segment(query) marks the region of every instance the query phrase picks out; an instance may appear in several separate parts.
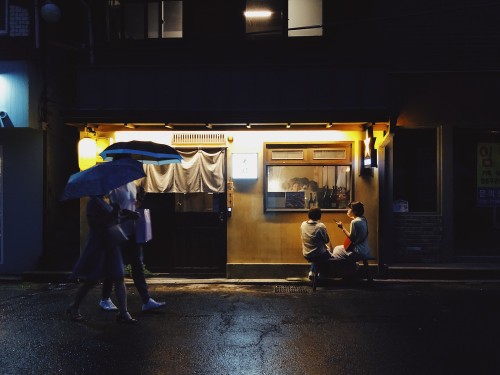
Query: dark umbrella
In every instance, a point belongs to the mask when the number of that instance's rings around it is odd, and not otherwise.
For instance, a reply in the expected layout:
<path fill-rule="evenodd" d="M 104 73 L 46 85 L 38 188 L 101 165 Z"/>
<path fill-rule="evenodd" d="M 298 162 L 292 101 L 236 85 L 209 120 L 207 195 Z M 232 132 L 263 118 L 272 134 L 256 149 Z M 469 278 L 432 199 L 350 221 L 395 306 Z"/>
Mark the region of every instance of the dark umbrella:
<path fill-rule="evenodd" d="M 176 150 L 170 146 L 149 141 L 141 141 L 133 140 L 135 141 L 123 142 L 118 142 L 111 145 L 99 154 L 105 160 L 111 160 L 118 157 L 120 155 L 128 155 L 135 159 L 147 164 L 155 164 L 159 165 L 175 163 L 181 163 L 182 158 Z"/>
<path fill-rule="evenodd" d="M 130 158 L 125 158 L 103 163 L 102 163 L 80 172 L 71 175 L 68 180 L 60 200 L 64 200 L 78 198 L 85 196 L 98 196 L 107 194 L 112 190 L 127 183 L 146 176 L 144 170 L 143 165 L 139 162 Z"/>

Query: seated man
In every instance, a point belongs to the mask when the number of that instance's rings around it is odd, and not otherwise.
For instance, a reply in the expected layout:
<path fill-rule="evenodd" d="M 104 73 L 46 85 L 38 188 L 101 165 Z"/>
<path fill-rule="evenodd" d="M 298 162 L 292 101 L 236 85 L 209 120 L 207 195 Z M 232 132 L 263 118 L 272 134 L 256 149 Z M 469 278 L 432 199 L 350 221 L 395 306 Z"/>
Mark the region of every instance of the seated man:
<path fill-rule="evenodd" d="M 320 221 L 321 217 L 321 209 L 317 207 L 310 209 L 308 213 L 308 220 L 303 222 L 301 225 L 302 250 L 304 258 L 309 262 L 316 264 L 320 270 L 324 269 L 328 261 L 332 258 L 332 254 L 330 253 L 331 243 L 325 224 Z M 309 278 L 311 278 L 313 274 L 311 264 L 311 269 L 309 273 Z"/>

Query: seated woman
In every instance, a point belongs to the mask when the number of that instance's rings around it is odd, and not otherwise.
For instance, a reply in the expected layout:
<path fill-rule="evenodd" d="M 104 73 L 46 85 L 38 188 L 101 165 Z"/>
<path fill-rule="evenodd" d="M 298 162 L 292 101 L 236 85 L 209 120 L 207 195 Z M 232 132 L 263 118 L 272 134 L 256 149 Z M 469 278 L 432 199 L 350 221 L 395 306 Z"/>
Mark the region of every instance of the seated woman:
<path fill-rule="evenodd" d="M 368 224 L 366 219 L 364 216 L 364 206 L 362 202 L 350 202 L 348 206 L 347 216 L 352 219 L 350 226 L 350 230 L 345 229 L 341 221 L 335 223 L 341 229 L 345 236 L 349 238 L 352 245 L 346 250 L 343 245 L 336 246 L 333 250 L 333 258 L 338 259 L 353 259 L 353 257 L 357 259 L 364 259 L 370 257 L 370 249 L 368 241 Z"/>

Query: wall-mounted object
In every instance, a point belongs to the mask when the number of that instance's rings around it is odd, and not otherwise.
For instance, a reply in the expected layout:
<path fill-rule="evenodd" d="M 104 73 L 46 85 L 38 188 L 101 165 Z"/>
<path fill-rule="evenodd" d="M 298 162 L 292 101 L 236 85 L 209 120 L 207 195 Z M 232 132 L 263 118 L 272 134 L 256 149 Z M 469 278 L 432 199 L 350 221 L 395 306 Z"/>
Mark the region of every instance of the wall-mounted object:
<path fill-rule="evenodd" d="M 97 144 L 95 139 L 87 136 L 87 137 L 81 139 L 78 143 L 78 162 L 80 170 L 84 170 L 96 165 L 97 157 Z"/>
<path fill-rule="evenodd" d="M 376 139 L 373 135 L 373 128 L 374 127 L 370 126 L 365 129 L 365 140 L 361 141 L 360 148 L 361 152 L 360 159 L 360 175 L 373 175 L 373 171 L 372 168 L 376 168 L 378 166 L 377 159 L 377 151 L 375 148 L 375 143 Z"/>
<path fill-rule="evenodd" d="M 258 153 L 232 153 L 232 179 L 258 179 Z"/>
<path fill-rule="evenodd" d="M 14 126 L 9 116 L 6 111 L 0 111 L 0 127 L 9 128 L 14 127 Z"/>

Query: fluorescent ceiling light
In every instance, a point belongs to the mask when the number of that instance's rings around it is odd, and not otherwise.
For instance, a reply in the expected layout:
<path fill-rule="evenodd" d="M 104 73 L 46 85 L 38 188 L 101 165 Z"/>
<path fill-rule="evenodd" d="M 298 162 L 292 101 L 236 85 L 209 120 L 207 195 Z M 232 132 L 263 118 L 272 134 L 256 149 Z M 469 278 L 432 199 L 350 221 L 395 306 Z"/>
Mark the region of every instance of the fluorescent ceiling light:
<path fill-rule="evenodd" d="M 245 11 L 244 14 L 245 18 L 267 18 L 271 17 L 272 13 L 271 11 L 267 10 L 254 10 L 252 11 Z"/>

